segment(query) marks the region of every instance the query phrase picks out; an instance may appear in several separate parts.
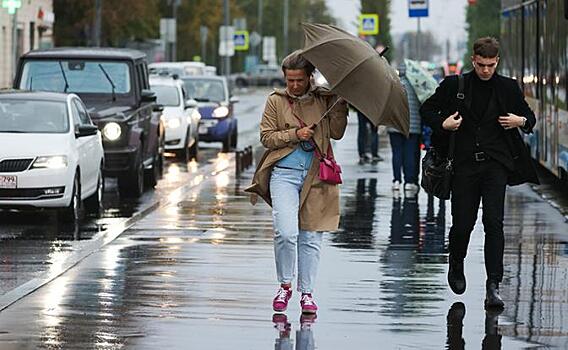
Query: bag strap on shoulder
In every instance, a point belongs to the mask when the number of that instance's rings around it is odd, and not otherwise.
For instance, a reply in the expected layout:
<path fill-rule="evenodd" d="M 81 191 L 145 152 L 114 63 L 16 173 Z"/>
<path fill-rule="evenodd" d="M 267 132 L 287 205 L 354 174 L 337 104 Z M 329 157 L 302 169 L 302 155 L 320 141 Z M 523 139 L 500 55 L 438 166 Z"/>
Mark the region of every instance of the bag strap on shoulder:
<path fill-rule="evenodd" d="M 456 97 L 458 101 L 458 112 L 463 109 L 465 97 L 464 90 L 465 92 L 465 87 L 464 78 L 462 74 L 458 74 L 458 90 L 456 94 Z M 448 156 L 447 156 L 449 160 L 453 160 L 454 156 L 455 146 L 455 132 L 451 132 L 449 140 Z"/>

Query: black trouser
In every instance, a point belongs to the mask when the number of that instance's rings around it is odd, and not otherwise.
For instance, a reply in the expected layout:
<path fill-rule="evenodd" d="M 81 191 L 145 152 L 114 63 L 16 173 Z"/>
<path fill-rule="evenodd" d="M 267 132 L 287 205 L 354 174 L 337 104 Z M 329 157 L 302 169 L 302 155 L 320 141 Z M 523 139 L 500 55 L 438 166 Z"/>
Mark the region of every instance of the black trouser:
<path fill-rule="evenodd" d="M 450 257 L 454 259 L 464 259 L 466 255 L 471 233 L 476 222 L 480 199 L 482 203 L 482 220 L 485 232 L 484 255 L 487 279 L 498 283 L 502 281 L 503 271 L 504 235 L 503 229 L 504 203 L 508 171 L 502 164 L 491 158 L 480 162 L 473 161 L 469 163 L 458 166 L 453 177 L 451 202 L 452 206 L 452 225 L 449 235 L 449 245 Z"/>

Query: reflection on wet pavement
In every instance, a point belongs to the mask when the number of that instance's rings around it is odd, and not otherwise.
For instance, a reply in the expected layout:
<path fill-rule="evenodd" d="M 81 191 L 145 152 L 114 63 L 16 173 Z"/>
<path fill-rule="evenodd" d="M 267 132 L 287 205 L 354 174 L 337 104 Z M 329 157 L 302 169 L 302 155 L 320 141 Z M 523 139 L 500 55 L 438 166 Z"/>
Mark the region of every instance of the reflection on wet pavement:
<path fill-rule="evenodd" d="M 393 194 L 390 188 L 390 165 L 388 160 L 375 166 L 358 166 L 352 159 L 355 152 L 355 126 L 350 125 L 346 139 L 338 143 L 337 154 L 343 173 L 341 231 L 325 236 L 322 260 L 315 294 L 320 310 L 316 319 L 302 318 L 296 291 L 285 314 L 273 314 L 270 302 L 276 286 L 273 257 L 271 210 L 266 204 L 251 206 L 242 190 L 250 182 L 251 172 L 236 180 L 231 170 L 215 169 L 210 175 L 199 180 L 200 186 L 168 194 L 167 202 L 112 242 L 51 283 L 0 313 L 0 347 L 12 349 L 37 348 L 153 349 L 160 348 L 247 349 L 407 349 L 510 349 L 566 347 L 567 278 L 568 268 L 566 227 L 559 213 L 522 187 L 513 188 L 507 198 L 505 229 L 507 235 L 505 280 L 500 288 L 507 306 L 501 315 L 483 310 L 484 287 L 483 232 L 479 224 L 473 234 L 466 266 L 468 289 L 463 296 L 454 296 L 447 287 L 447 232 L 450 224 L 449 205 L 420 193 L 416 198 Z M 228 160 L 219 157 L 220 164 Z"/>

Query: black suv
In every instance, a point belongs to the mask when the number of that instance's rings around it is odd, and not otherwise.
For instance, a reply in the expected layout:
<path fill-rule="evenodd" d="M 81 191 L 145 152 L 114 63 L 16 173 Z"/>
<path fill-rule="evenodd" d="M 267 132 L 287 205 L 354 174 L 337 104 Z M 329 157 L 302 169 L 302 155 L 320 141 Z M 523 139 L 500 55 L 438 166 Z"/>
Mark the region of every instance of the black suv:
<path fill-rule="evenodd" d="M 31 51 L 21 56 L 14 82 L 14 88 L 19 89 L 44 91 L 71 92 L 79 95 L 88 108 L 91 118 L 101 131 L 105 153 L 104 168 L 104 175 L 118 178 L 119 191 L 121 195 L 139 197 L 143 192 L 145 184 L 154 187 L 163 170 L 164 130 L 161 120 L 160 106 L 156 104 L 155 94 L 149 89 L 148 72 L 145 54 L 137 50 L 106 48 L 54 48 L 50 49 Z"/>

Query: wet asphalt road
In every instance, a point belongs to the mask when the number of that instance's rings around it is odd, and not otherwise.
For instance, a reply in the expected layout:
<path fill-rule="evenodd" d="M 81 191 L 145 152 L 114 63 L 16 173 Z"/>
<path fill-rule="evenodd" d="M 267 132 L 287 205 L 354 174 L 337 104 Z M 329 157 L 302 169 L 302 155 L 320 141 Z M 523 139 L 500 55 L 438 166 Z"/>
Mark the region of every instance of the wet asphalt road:
<path fill-rule="evenodd" d="M 181 165 L 172 162 L 155 192 L 146 195 L 161 198 L 155 208 L 106 246 L 96 250 L 65 273 L 0 313 L 0 349 L 122 349 L 188 348 L 205 349 L 482 349 L 568 348 L 568 225 L 561 213 L 526 185 L 508 191 L 505 221 L 506 242 L 504 282 L 500 288 L 507 305 L 502 315 L 484 312 L 483 233 L 480 221 L 473 234 L 466 266 L 468 289 L 463 296 L 454 296 L 446 285 L 447 234 L 450 223 L 449 206 L 420 193 L 417 198 L 391 192 L 390 152 L 383 136 L 381 153 L 388 160 L 375 165 L 356 165 L 356 124 L 350 123 L 346 138 L 336 144 L 336 153 L 344 172 L 341 230 L 325 237 L 316 295 L 320 308 L 317 319 L 301 319 L 296 292 L 286 315 L 273 315 L 270 302 L 276 287 L 273 258 L 271 211 L 264 203 L 252 207 L 242 190 L 250 181 L 252 170 L 236 180 L 231 155 L 217 155 L 213 148 L 200 164 Z M 2 231 L 15 238 L 4 240 L 2 247 L 18 264 L 3 263 L 3 276 L 18 276 L 37 265 L 56 266 L 63 256 L 69 256 L 117 225 L 110 215 L 79 230 L 83 240 L 73 241 L 68 232 L 44 229 L 52 219 L 26 225 L 26 232 Z M 38 242 L 19 248 L 20 254 L 10 253 L 18 241 Z M 540 190 L 551 198 L 562 198 L 545 186 Z M 146 196 L 138 207 L 153 201 Z"/>

